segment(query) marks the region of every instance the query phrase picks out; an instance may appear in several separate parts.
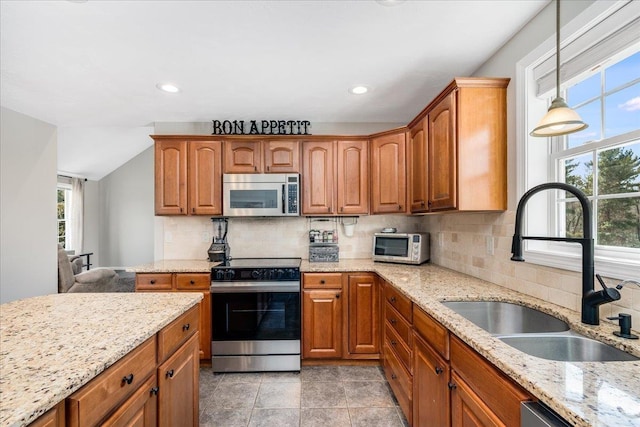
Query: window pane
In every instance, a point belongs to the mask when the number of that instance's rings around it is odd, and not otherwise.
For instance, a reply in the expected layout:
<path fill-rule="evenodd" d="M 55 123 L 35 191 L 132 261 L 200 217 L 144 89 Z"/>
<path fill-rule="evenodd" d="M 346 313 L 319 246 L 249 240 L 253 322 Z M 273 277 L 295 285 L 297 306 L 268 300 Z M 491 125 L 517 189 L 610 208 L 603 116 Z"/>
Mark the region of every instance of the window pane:
<path fill-rule="evenodd" d="M 570 202 L 560 202 L 560 212 L 565 215 L 564 229 L 565 237 L 575 238 L 579 238 L 583 237 L 583 232 L 582 209 L 580 202 L 576 201 Z"/>
<path fill-rule="evenodd" d="M 599 195 L 627 193 L 640 191 L 640 141 L 636 143 L 599 152 L 598 155 L 598 191 Z"/>
<path fill-rule="evenodd" d="M 561 160 L 565 173 L 564 182 L 576 187 L 589 196 L 593 195 L 593 157 L 589 154 Z M 571 194 L 567 194 L 563 197 L 573 197 Z"/>
<path fill-rule="evenodd" d="M 611 66 L 605 70 L 605 91 L 609 91 L 626 83 L 628 83 L 640 77 L 640 51 L 629 57 Z"/>
<path fill-rule="evenodd" d="M 583 131 L 568 135 L 567 142 L 569 149 L 578 146 L 588 142 L 602 139 L 601 132 L 601 106 L 600 99 L 589 103 L 575 110 L 586 124 L 588 124 L 589 127 Z"/>
<path fill-rule="evenodd" d="M 605 99 L 605 137 L 609 137 L 629 132 L 640 128 L 640 82 L 627 88 L 609 95 Z"/>
<path fill-rule="evenodd" d="M 618 246 L 632 248 L 640 248 L 640 197 L 602 200 L 598 203 L 597 236 L 597 244 L 609 246 Z"/>
<path fill-rule="evenodd" d="M 590 99 L 601 96 L 601 73 L 598 73 L 567 89 L 566 94 L 567 100 L 566 98 L 567 104 L 573 107 Z"/>

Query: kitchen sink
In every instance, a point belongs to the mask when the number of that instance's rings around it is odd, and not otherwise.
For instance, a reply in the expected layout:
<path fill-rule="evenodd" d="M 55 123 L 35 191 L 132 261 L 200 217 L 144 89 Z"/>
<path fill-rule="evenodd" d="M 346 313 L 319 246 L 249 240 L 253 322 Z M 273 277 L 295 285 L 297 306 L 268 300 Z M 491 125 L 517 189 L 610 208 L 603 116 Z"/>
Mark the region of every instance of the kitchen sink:
<path fill-rule="evenodd" d="M 558 361 L 569 362 L 586 362 L 595 361 L 599 362 L 614 361 L 630 361 L 639 360 L 639 358 L 616 348 L 592 339 L 578 335 L 552 335 L 530 334 L 528 335 L 507 336 L 497 337 L 507 344 L 529 355 L 541 358 Z"/>
<path fill-rule="evenodd" d="M 571 328 L 567 323 L 550 315 L 535 309 L 511 303 L 496 301 L 450 301 L 443 303 L 444 305 L 493 335 L 500 335 L 526 333 L 561 332 L 567 331 Z"/>

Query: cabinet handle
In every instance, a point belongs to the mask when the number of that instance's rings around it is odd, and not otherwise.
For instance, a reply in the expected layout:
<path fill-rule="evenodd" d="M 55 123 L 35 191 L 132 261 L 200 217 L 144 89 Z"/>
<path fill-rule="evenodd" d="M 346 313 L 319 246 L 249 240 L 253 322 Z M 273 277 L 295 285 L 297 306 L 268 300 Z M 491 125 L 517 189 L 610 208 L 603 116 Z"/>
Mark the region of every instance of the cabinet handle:
<path fill-rule="evenodd" d="M 395 319 L 390 319 L 390 323 L 393 325 L 395 325 L 397 322 L 397 320 Z"/>
<path fill-rule="evenodd" d="M 395 297 L 392 297 L 388 300 L 392 303 L 395 303 L 396 302 L 396 298 Z"/>
<path fill-rule="evenodd" d="M 392 373 L 391 376 L 391 377 L 393 380 L 397 379 L 397 376 L 396 375 Z"/>
<path fill-rule="evenodd" d="M 325 280 L 323 278 L 321 281 L 320 279 L 320 284 L 325 284 Z"/>
<path fill-rule="evenodd" d="M 402 205 L 398 205 L 398 210 L 401 211 L 402 209 Z"/>
<path fill-rule="evenodd" d="M 195 281 L 194 280 L 190 280 L 190 284 L 193 285 L 195 284 Z"/>
<path fill-rule="evenodd" d="M 188 331 L 190 327 L 190 324 L 188 323 L 184 325 L 183 324 L 182 330 L 184 331 Z"/>
<path fill-rule="evenodd" d="M 154 285 L 156 282 L 156 280 L 152 279 L 151 281 L 150 279 L 150 284 Z"/>
<path fill-rule="evenodd" d="M 192 208 L 192 213 L 195 213 L 196 212 L 195 208 Z"/>
<path fill-rule="evenodd" d="M 180 212 L 182 213 L 183 212 L 183 208 L 181 206 L 180 208 Z"/>
<path fill-rule="evenodd" d="M 435 369 L 435 373 L 438 375 L 442 373 L 443 372 L 443 368 L 439 367 L 436 367 Z"/>
<path fill-rule="evenodd" d="M 122 385 L 127 384 L 131 384 L 133 381 L 134 377 L 133 373 L 132 373 L 128 375 L 123 377 L 122 380 Z"/>
<path fill-rule="evenodd" d="M 270 167 L 268 164 L 266 168 L 268 172 L 269 170 L 270 172 Z"/>
<path fill-rule="evenodd" d="M 158 387 L 152 387 L 150 391 L 151 395 L 158 395 L 159 389 Z"/>
<path fill-rule="evenodd" d="M 457 388 L 457 385 L 455 383 L 449 382 L 448 383 L 448 388 L 451 390 L 453 390 Z"/>
<path fill-rule="evenodd" d="M 390 342 L 392 346 L 396 346 L 397 344 L 398 343 L 394 340 L 391 340 Z"/>
<path fill-rule="evenodd" d="M 166 378 L 173 378 L 174 374 L 174 370 L 172 369 L 166 372 Z"/>
<path fill-rule="evenodd" d="M 257 166 L 254 166 L 254 171 L 257 171 Z"/>

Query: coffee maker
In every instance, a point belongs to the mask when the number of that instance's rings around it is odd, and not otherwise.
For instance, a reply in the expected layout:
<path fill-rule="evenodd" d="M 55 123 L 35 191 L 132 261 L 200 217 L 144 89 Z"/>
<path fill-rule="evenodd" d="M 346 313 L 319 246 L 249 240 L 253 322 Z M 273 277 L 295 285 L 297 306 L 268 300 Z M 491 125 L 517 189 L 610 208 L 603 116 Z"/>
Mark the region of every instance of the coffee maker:
<path fill-rule="evenodd" d="M 228 230 L 228 218 L 211 218 L 214 225 L 214 234 L 213 241 L 208 250 L 208 257 L 210 262 L 219 262 L 226 264 L 230 257 L 230 248 L 226 239 Z"/>

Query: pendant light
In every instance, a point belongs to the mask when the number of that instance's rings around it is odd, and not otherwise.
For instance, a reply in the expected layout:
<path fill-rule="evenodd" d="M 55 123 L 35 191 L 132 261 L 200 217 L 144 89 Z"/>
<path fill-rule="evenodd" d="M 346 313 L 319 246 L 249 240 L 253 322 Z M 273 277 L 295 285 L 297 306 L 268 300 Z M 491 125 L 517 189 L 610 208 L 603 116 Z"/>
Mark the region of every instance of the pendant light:
<path fill-rule="evenodd" d="M 560 95 L 560 0 L 556 0 L 556 96 L 548 110 L 547 113 L 529 135 L 536 137 L 546 137 L 564 135 L 580 131 L 587 128 L 587 124 L 583 122 L 578 113 L 569 107 Z"/>

